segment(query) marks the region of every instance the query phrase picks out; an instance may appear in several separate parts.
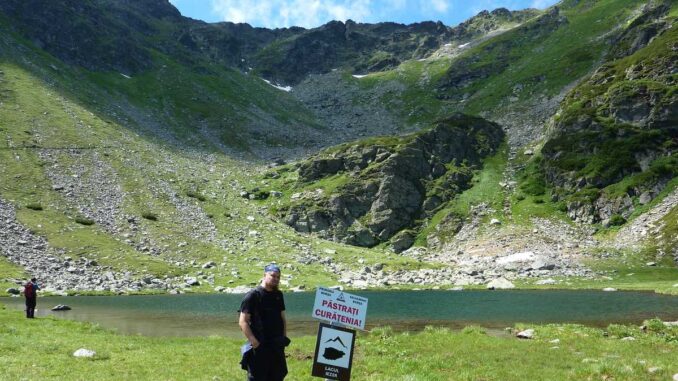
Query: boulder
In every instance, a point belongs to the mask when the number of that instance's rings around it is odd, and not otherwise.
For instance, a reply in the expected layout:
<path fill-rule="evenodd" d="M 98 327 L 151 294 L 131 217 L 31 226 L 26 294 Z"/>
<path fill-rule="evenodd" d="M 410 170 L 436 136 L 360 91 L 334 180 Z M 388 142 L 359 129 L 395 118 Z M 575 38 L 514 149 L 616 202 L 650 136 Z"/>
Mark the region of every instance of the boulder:
<path fill-rule="evenodd" d="M 505 278 L 501 277 L 496 279 L 495 279 L 487 283 L 487 289 L 491 290 L 498 289 L 511 289 L 515 288 L 515 285 L 511 282 Z"/>
<path fill-rule="evenodd" d="M 22 292 L 18 289 L 14 288 L 8 288 L 5 292 L 11 295 L 18 295 Z"/>
<path fill-rule="evenodd" d="M 96 355 L 95 351 L 84 348 L 79 348 L 81 349 L 76 350 L 73 354 L 74 357 L 85 358 L 91 358 L 95 356 Z"/>
<path fill-rule="evenodd" d="M 531 261 L 535 260 L 535 256 L 534 252 L 529 251 L 525 252 L 521 252 L 498 258 L 495 263 L 502 265 L 510 263 L 519 262 L 524 262 Z"/>
<path fill-rule="evenodd" d="M 523 339 L 532 339 L 534 335 L 534 329 L 528 329 L 517 333 L 516 337 Z"/>
<path fill-rule="evenodd" d="M 415 237 L 413 232 L 406 230 L 404 230 L 395 235 L 391 240 L 391 249 L 396 253 L 401 253 L 406 250 L 410 248 L 413 244 L 415 240 Z"/>
<path fill-rule="evenodd" d="M 67 311 L 72 309 L 70 306 L 66 305 L 59 304 L 50 309 L 53 311 Z"/>
<path fill-rule="evenodd" d="M 556 264 L 552 261 L 545 257 L 540 256 L 536 258 L 535 259 L 531 264 L 532 269 L 541 270 L 554 270 L 556 266 Z"/>
<path fill-rule="evenodd" d="M 616 292 L 617 290 L 617 289 L 609 287 L 602 289 L 602 291 L 609 292 Z"/>
<path fill-rule="evenodd" d="M 251 288 L 247 286 L 242 285 L 232 288 L 228 288 L 225 290 L 227 293 L 234 294 L 243 294 L 248 292 Z"/>

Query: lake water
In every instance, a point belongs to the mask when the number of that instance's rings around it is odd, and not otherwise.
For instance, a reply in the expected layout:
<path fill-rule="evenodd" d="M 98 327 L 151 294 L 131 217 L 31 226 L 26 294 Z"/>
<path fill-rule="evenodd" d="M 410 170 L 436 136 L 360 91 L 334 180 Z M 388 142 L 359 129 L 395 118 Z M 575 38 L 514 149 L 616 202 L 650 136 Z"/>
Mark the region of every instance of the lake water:
<path fill-rule="evenodd" d="M 428 325 L 460 328 L 472 324 L 499 330 L 517 323 L 580 323 L 593 326 L 606 326 L 612 323 L 640 324 L 644 319 L 658 317 L 664 320 L 678 320 L 678 297 L 644 292 L 618 292 L 554 290 L 505 290 L 501 291 L 467 290 L 461 291 L 363 291 L 351 292 L 369 299 L 366 328 L 388 325 L 397 330 L 419 330 Z M 213 294 L 209 295 L 92 296 L 44 297 L 38 299 L 37 318 L 48 315 L 77 320 L 94 322 L 123 334 L 139 334 L 151 336 L 206 336 L 213 335 L 241 337 L 237 323 L 238 309 L 242 295 Z M 310 318 L 315 292 L 285 294 L 289 336 L 314 335 L 317 331 L 317 320 Z M 23 309 L 23 298 L 1 298 L 0 302 L 14 309 Z M 66 304 L 72 307 L 71 311 L 53 312 L 49 309 L 58 304 Z"/>

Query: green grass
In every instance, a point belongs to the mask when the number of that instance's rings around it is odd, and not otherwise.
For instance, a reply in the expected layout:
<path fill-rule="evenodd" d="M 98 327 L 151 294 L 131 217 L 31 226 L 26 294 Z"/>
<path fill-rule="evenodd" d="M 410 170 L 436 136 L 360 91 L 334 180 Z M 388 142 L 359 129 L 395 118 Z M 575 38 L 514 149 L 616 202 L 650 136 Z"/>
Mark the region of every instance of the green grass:
<path fill-rule="evenodd" d="M 483 168 L 472 180 L 474 184 L 472 188 L 464 192 L 456 199 L 452 203 L 453 210 L 466 217 L 469 214 L 471 207 L 480 203 L 485 203 L 490 207 L 500 212 L 504 194 L 500 184 L 507 162 L 508 149 L 505 143 L 495 155 L 486 158 L 483 162 Z"/>
<path fill-rule="evenodd" d="M 529 380 L 666 380 L 676 373 L 675 353 L 678 348 L 678 330 L 662 328 L 660 323 L 650 321 L 651 330 L 644 334 L 638 327 L 613 325 L 608 328 L 609 335 L 605 336 L 603 330 L 576 325 L 529 326 L 535 329 L 535 339 L 521 340 L 508 336 L 489 336 L 476 326 L 460 331 L 430 327 L 419 333 L 395 333 L 388 327 L 373 329 L 370 334 L 358 333 L 355 347 L 351 379 L 377 381 Z M 239 346 L 244 340 L 219 337 L 168 338 L 118 335 L 92 324 L 50 318 L 24 319 L 21 312 L 0 309 L 0 364 L 6 379 L 77 380 L 91 379 L 102 380 L 134 379 L 139 380 L 234 380 L 244 378 L 244 373 L 239 366 Z M 292 337 L 292 343 L 288 349 L 289 380 L 311 381 L 310 369 L 315 345 L 315 336 Z M 90 359 L 74 358 L 71 353 L 80 348 L 95 350 L 96 356 Z M 620 336 L 635 336 L 635 341 L 621 341 Z M 660 368 L 651 375 L 648 368 Z M 516 329 L 528 327 L 520 324 Z"/>
<path fill-rule="evenodd" d="M 21 268 L 17 264 L 12 263 L 3 256 L 0 256 L 0 291 L 4 292 L 7 289 L 11 287 L 16 288 L 20 286 L 9 279 L 26 279 L 29 275 Z"/>
<path fill-rule="evenodd" d="M 508 145 L 504 142 L 495 154 L 484 159 L 482 168 L 472 179 L 472 187 L 464 191 L 433 215 L 430 220 L 418 235 L 415 241 L 415 245 L 420 246 L 425 246 L 426 242 L 426 237 L 438 227 L 441 222 L 449 215 L 455 215 L 459 218 L 464 219 L 468 217 L 472 206 L 484 203 L 489 207 L 496 211 L 496 216 L 502 217 L 502 205 L 505 196 L 505 192 L 500 184 L 507 164 L 508 156 Z M 451 238 L 443 235 L 442 238 Z"/>

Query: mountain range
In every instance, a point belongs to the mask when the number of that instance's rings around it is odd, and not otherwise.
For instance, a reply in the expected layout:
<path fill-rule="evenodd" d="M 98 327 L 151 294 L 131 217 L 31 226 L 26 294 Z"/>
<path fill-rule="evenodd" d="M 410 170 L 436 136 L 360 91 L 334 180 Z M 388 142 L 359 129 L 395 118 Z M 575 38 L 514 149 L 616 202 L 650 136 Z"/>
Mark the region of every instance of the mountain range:
<path fill-rule="evenodd" d="M 487 10 L 454 27 L 437 22 L 368 24 L 334 21 L 316 28 L 267 29 L 225 22 L 211 24 L 184 17 L 166 0 L 4 0 L 0 5 L 0 281 L 9 288 L 30 273 L 42 278 L 51 292 L 131 292 L 242 291 L 237 286 L 255 282 L 267 262 L 283 263 L 283 285 L 294 290 L 335 282 L 351 287 L 484 285 L 501 278 L 528 285 L 561 285 L 573 278 L 590 285 L 623 272 L 643 275 L 629 278 L 668 289 L 678 276 L 678 110 L 676 90 L 678 75 L 678 7 L 671 1 L 565 0 L 545 10 Z"/>

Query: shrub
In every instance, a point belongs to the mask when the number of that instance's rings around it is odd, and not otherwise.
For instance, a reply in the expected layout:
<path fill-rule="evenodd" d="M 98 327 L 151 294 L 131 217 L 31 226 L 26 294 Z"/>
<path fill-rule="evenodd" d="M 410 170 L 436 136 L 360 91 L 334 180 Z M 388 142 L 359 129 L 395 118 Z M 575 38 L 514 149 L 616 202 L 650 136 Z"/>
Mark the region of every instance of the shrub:
<path fill-rule="evenodd" d="M 556 205 L 556 209 L 562 212 L 567 212 L 568 208 L 567 209 L 567 204 L 564 202 L 558 202 Z"/>
<path fill-rule="evenodd" d="M 157 221 L 158 218 L 156 214 L 149 212 L 144 212 L 143 214 L 142 212 L 142 217 L 148 220 L 155 221 Z"/>
<path fill-rule="evenodd" d="M 535 196 L 539 196 L 544 194 L 546 189 L 546 185 L 543 179 L 536 177 L 529 177 L 521 184 L 520 189 L 524 192 L 529 195 Z"/>
<path fill-rule="evenodd" d="M 471 325 L 472 326 L 467 326 L 462 329 L 462 333 L 464 334 L 468 334 L 485 335 L 486 333 L 485 329 L 483 327 L 479 326 Z"/>
<path fill-rule="evenodd" d="M 626 219 L 622 216 L 617 214 L 611 217 L 609 223 L 610 226 L 620 226 L 626 223 Z"/>
<path fill-rule="evenodd" d="M 202 195 L 194 191 L 187 191 L 186 194 L 189 197 L 197 199 L 200 201 L 204 201 L 206 200 L 205 196 Z"/>
<path fill-rule="evenodd" d="M 630 337 L 635 337 L 639 333 L 637 328 L 630 326 L 616 324 L 612 324 L 608 326 L 607 331 L 609 334 L 611 336 L 619 338 Z"/>
<path fill-rule="evenodd" d="M 37 211 L 39 211 L 43 210 L 43 207 L 38 203 L 31 203 L 26 205 L 26 208 Z"/>
<path fill-rule="evenodd" d="M 263 200 L 267 199 L 270 195 L 270 191 L 260 190 L 258 191 L 249 193 L 254 200 Z"/>
<path fill-rule="evenodd" d="M 373 328 L 370 332 L 371 335 L 373 335 L 377 336 L 381 338 L 385 338 L 393 336 L 394 334 L 392 327 L 388 326 L 384 326 L 382 327 L 377 327 Z"/>
<path fill-rule="evenodd" d="M 76 217 L 75 220 L 76 223 L 87 226 L 93 225 L 95 222 L 94 220 L 84 217 Z"/>
<path fill-rule="evenodd" d="M 646 327 L 647 331 L 657 333 L 661 333 L 665 331 L 667 327 L 664 324 L 662 320 L 657 318 L 653 318 L 644 322 L 644 326 Z"/>

